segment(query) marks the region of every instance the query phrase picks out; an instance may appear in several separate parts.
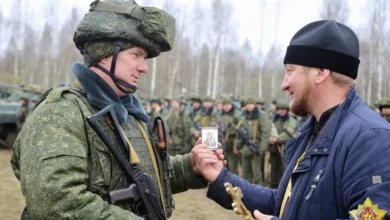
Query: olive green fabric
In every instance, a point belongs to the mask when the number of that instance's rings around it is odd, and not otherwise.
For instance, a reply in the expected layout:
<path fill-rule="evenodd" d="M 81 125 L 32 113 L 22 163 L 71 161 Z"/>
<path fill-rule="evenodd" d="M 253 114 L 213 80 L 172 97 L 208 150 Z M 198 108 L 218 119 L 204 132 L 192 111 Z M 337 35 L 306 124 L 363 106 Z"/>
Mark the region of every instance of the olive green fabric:
<path fill-rule="evenodd" d="M 228 112 L 226 112 L 222 111 L 217 117 L 218 120 L 222 125 L 225 129 L 224 138 L 225 138 L 226 148 L 226 152 L 225 154 L 227 158 L 228 166 L 229 171 L 234 174 L 238 175 L 239 159 L 239 155 L 233 153 L 234 143 L 236 135 L 236 131 L 234 126 L 238 124 L 240 119 L 241 119 L 241 113 L 240 111 L 236 109 L 234 105 L 232 105 L 232 109 Z M 230 98 L 227 99 L 231 100 Z"/>
<path fill-rule="evenodd" d="M 185 149 L 190 149 L 191 147 L 192 146 L 187 146 L 190 144 L 191 140 L 191 132 L 192 122 L 188 115 L 184 114 L 184 112 L 179 112 L 181 111 L 176 112 L 172 110 L 169 115 L 167 121 L 167 123 L 169 127 L 169 131 L 171 143 L 169 147 L 169 149 L 170 155 L 174 156 L 180 154 L 181 154 L 182 150 Z"/>
<path fill-rule="evenodd" d="M 264 111 L 255 108 L 252 112 L 244 111 L 243 116 L 243 120 L 240 127 L 243 127 L 247 132 L 251 139 L 253 139 L 254 129 L 257 130 L 255 139 L 255 143 L 258 145 L 260 152 L 266 152 L 268 148 L 269 139 L 271 130 L 271 123 L 267 115 Z M 242 177 L 253 184 L 263 185 L 262 170 L 263 157 L 257 153 L 253 153 L 246 145 L 240 136 L 237 133 L 236 137 L 234 147 L 239 149 L 241 157 L 242 169 Z"/>
<path fill-rule="evenodd" d="M 109 39 L 121 40 L 127 42 L 132 42 L 134 45 L 143 47 L 148 53 L 148 58 L 152 58 L 157 56 L 162 52 L 168 51 L 172 49 L 174 43 L 175 31 L 175 19 L 168 13 L 160 9 L 152 7 L 141 7 L 133 3 L 133 1 L 117 0 L 101 1 L 91 7 L 90 11 L 86 14 L 77 27 L 73 38 L 77 48 L 82 52 L 85 48 L 87 42 L 101 41 Z M 131 16 L 134 9 L 143 14 L 142 16 Z"/>
<path fill-rule="evenodd" d="M 281 152 L 284 153 L 284 144 L 289 140 L 295 137 L 296 135 L 298 124 L 296 120 L 292 117 L 288 115 L 281 117 L 277 114 L 274 118 L 273 125 L 276 129 L 276 135 L 277 143 L 273 145 L 271 143 L 269 146 L 270 155 L 271 171 L 271 188 L 277 188 L 280 181 L 283 175 L 285 167 L 284 167 L 282 159 L 283 155 L 281 155 L 279 151 L 283 151 Z M 277 105 L 281 104 L 278 100 Z"/>
<path fill-rule="evenodd" d="M 11 162 L 15 175 L 21 182 L 22 191 L 25 198 L 28 211 L 23 213 L 22 219 L 124 219 L 132 220 L 141 219 L 133 209 L 131 202 L 126 202 L 120 205 L 112 205 L 108 203 L 108 192 L 112 190 L 126 188 L 130 183 L 118 163 L 100 139 L 86 121 L 86 117 L 98 112 L 80 95 L 64 90 L 60 94 L 60 100 L 46 99 L 33 111 L 20 133 L 15 143 Z M 164 167 L 161 158 L 157 156 L 158 166 L 161 178 L 168 180 L 162 182 L 168 216 L 172 211 L 174 201 L 170 193 L 179 193 L 191 188 L 205 187 L 205 182 L 193 173 L 189 155 L 173 157 L 167 157 L 168 165 Z M 144 139 L 132 116 L 121 126 L 141 161 L 141 170 L 151 176 L 155 183 L 157 178 L 153 169 L 152 161 Z M 116 145 L 120 146 L 111 127 L 103 119 L 99 119 L 99 124 L 111 140 L 115 140 Z M 155 135 L 152 135 L 153 147 L 157 148 Z M 122 148 L 117 148 L 121 153 L 128 157 Z M 55 89 L 52 93 L 58 93 Z"/>

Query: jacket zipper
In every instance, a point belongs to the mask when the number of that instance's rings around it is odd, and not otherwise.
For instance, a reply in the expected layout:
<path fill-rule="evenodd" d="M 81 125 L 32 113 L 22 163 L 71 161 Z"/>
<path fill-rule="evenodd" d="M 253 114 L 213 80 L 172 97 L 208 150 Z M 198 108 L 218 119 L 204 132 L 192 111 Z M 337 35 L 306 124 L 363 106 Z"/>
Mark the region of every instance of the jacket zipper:
<path fill-rule="evenodd" d="M 305 200 L 309 200 L 311 197 L 313 193 L 316 188 L 320 178 L 324 172 L 323 170 L 320 170 L 316 177 L 315 178 L 311 186 L 311 188 L 308 194 L 306 195 Z"/>
<path fill-rule="evenodd" d="M 304 208 L 308 201 L 311 197 L 313 195 L 314 191 L 315 190 L 320 179 L 320 178 L 324 172 L 322 169 L 321 169 L 314 179 L 312 184 L 310 188 L 310 190 L 306 196 L 305 195 L 305 200 L 304 200 L 299 212 L 298 217 L 299 220 L 300 218 L 300 217 L 304 209 Z"/>

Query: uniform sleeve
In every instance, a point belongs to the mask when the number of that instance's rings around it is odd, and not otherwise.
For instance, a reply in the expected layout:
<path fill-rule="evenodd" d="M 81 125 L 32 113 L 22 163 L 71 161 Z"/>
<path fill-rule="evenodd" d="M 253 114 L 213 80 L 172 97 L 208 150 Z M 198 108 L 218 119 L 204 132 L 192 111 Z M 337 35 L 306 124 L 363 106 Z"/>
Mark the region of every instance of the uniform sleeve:
<path fill-rule="evenodd" d="M 288 124 L 286 128 L 278 135 L 277 139 L 277 143 L 279 144 L 283 144 L 290 139 L 292 139 L 295 132 L 296 132 L 297 126 L 297 121 L 292 118 L 290 118 L 288 122 Z"/>
<path fill-rule="evenodd" d="M 190 159 L 190 154 L 186 154 L 184 155 L 170 156 L 170 166 L 172 167 L 171 172 L 171 180 L 172 186 L 171 186 L 173 194 L 178 193 L 185 191 L 189 189 L 198 189 L 207 187 L 207 181 L 202 177 L 198 177 L 193 171 L 192 165 Z"/>
<path fill-rule="evenodd" d="M 211 183 L 208 189 L 207 197 L 213 200 L 220 205 L 226 209 L 232 209 L 232 200 L 229 195 L 228 195 L 224 186 L 224 183 L 229 182 L 234 187 L 239 186 L 242 192 L 243 196 L 242 201 L 248 209 L 252 214 L 256 209 L 263 213 L 269 215 L 274 213 L 275 205 L 275 201 L 276 189 L 272 189 L 252 184 L 243 179 L 241 179 L 235 175 L 231 173 L 224 167 L 219 175 L 215 181 Z"/>
<path fill-rule="evenodd" d="M 16 142 L 13 160 L 13 167 L 17 170 L 17 174 L 20 178 L 23 193 L 25 197 L 27 209 L 32 219 L 51 219 L 55 220 L 60 219 L 125 219 L 129 220 L 142 219 L 134 214 L 118 207 L 107 203 L 99 195 L 89 191 L 88 182 L 89 178 L 88 165 L 88 150 L 86 137 L 84 120 L 79 108 L 77 100 L 62 100 L 59 102 L 45 104 L 35 111 L 23 128 Z"/>
<path fill-rule="evenodd" d="M 271 123 L 267 115 L 263 112 L 261 112 L 260 115 L 259 120 L 260 128 L 259 130 L 260 144 L 259 146 L 261 150 L 266 151 L 268 148 L 269 144 L 269 140 L 271 129 Z"/>
<path fill-rule="evenodd" d="M 347 157 L 343 171 L 342 184 L 343 206 L 349 208 L 350 219 L 355 219 L 352 215 L 356 215 L 356 210 L 360 209 L 358 205 L 363 205 L 368 198 L 370 199 L 373 205 L 377 205 L 377 208 L 387 213 L 379 219 L 390 219 L 390 205 L 389 201 L 390 183 L 390 168 L 389 164 L 390 152 L 390 131 L 383 129 L 371 129 L 359 135 L 348 151 Z"/>

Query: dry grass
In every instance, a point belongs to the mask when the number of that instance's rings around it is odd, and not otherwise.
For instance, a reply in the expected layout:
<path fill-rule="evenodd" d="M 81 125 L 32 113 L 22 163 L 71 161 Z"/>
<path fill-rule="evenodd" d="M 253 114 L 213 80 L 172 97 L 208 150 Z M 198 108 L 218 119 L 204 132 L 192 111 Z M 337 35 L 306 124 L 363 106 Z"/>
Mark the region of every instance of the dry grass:
<path fill-rule="evenodd" d="M 9 220 L 15 220 L 20 219 L 20 215 L 25 205 L 24 199 L 20 189 L 20 185 L 13 173 L 11 166 L 10 167 L 11 152 L 10 150 L 0 149 L 0 210 L 1 216 L 0 214 L 0 219 Z"/>
<path fill-rule="evenodd" d="M 224 209 L 214 202 L 206 198 L 206 192 L 205 188 L 200 190 L 191 190 L 178 194 L 174 195 L 176 207 L 171 218 L 173 220 L 194 220 L 199 219 L 212 220 L 219 219 L 217 220 L 229 219 L 233 220 L 244 219 L 242 216 L 238 216 L 233 213 L 233 211 Z M 20 185 L 18 181 L 15 177 L 10 166 L 11 152 L 10 150 L 6 150 L 0 149 L 0 220 L 15 220 L 20 219 L 20 215 L 24 207 L 25 203 L 20 189 Z"/>

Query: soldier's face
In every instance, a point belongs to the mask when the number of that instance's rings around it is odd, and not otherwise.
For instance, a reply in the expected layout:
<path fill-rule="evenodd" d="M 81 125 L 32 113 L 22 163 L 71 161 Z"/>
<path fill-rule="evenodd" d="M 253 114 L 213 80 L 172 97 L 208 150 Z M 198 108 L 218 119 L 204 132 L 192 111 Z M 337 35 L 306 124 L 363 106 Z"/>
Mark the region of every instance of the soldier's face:
<path fill-rule="evenodd" d="M 214 104 L 211 102 L 205 101 L 207 102 L 203 102 L 203 107 L 207 109 L 212 108 L 210 107 Z"/>
<path fill-rule="evenodd" d="M 310 74 L 308 69 L 302 66 L 298 65 L 287 64 L 286 66 L 285 75 L 281 86 L 282 90 L 288 92 L 290 97 L 290 110 L 299 116 L 306 117 L 309 113 L 309 95 L 311 90 L 309 82 L 309 76 Z"/>
<path fill-rule="evenodd" d="M 159 107 L 160 109 L 160 104 L 156 102 L 152 102 L 151 104 L 151 108 L 154 110 L 158 109 Z"/>
<path fill-rule="evenodd" d="M 246 104 L 246 110 L 250 111 L 249 112 L 253 111 L 256 106 L 254 103 L 250 103 Z"/>
<path fill-rule="evenodd" d="M 199 109 L 201 105 L 201 103 L 199 102 L 195 101 L 192 103 L 192 107 L 195 109 Z"/>
<path fill-rule="evenodd" d="M 229 112 L 232 108 L 232 104 L 223 104 L 223 111 L 225 112 Z"/>
<path fill-rule="evenodd" d="M 134 47 L 121 51 L 118 55 L 115 71 L 115 76 L 121 80 L 130 84 L 136 87 L 141 76 L 148 71 L 148 67 L 146 62 L 147 54 L 146 50 L 141 47 Z M 108 77 L 109 81 L 105 80 L 114 90 L 120 97 L 127 95 L 120 91 L 111 79 Z M 108 70 L 111 68 L 112 56 L 104 59 L 100 62 L 102 66 Z M 134 92 L 130 89 L 122 86 L 122 89 L 129 93 Z"/>
<path fill-rule="evenodd" d="M 382 114 L 387 117 L 390 116 L 390 107 L 383 107 L 382 110 Z"/>
<path fill-rule="evenodd" d="M 277 114 L 283 117 L 284 116 L 287 114 L 287 109 L 277 109 Z"/>
<path fill-rule="evenodd" d="M 176 110 L 178 110 L 180 107 L 180 103 L 176 100 L 172 100 L 171 103 L 171 107 Z"/>

